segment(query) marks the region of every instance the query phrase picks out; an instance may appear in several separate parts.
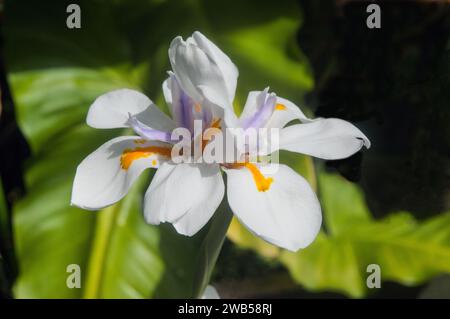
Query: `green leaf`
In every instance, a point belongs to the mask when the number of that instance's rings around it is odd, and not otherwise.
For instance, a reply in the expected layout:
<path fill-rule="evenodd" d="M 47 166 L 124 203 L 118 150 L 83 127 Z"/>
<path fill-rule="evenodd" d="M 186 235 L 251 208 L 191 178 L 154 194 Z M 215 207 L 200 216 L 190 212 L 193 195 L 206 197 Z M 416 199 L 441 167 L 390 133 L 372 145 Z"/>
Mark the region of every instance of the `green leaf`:
<path fill-rule="evenodd" d="M 323 173 L 319 175 L 320 190 L 320 199 L 324 212 L 324 223 L 329 233 L 335 235 L 339 234 L 346 231 L 351 231 L 360 224 L 371 220 L 371 214 L 366 205 L 362 191 L 357 187 L 350 183 L 335 175 Z"/>
<path fill-rule="evenodd" d="M 281 260 L 288 268 L 295 280 L 311 290 L 332 290 L 347 294 L 353 297 L 362 297 L 368 293 L 366 282 L 368 264 L 378 264 L 381 268 L 381 280 L 386 281 L 395 281 L 407 285 L 417 285 L 438 274 L 450 272 L 450 213 L 445 213 L 424 222 L 418 222 L 408 212 L 397 212 L 382 220 L 376 221 L 371 219 L 362 194 L 356 185 L 346 181 L 340 176 L 322 173 L 319 180 L 320 196 L 325 218 L 325 225 L 329 232 L 320 234 L 312 245 L 296 253 L 284 251 L 281 255 Z"/>
<path fill-rule="evenodd" d="M 34 153 L 27 164 L 25 177 L 28 194 L 14 206 L 14 226 L 20 271 L 15 287 L 16 297 L 54 298 L 104 297 L 112 298 L 183 297 L 196 296 L 206 283 L 220 248 L 227 219 L 218 213 L 204 230 L 192 238 L 179 236 L 169 224 L 156 227 L 146 225 L 141 215 L 142 195 L 149 180 L 145 173 L 122 202 L 99 212 L 88 212 L 69 206 L 72 183 L 76 167 L 82 159 L 108 139 L 128 132 L 121 130 L 95 130 L 84 124 L 88 107 L 97 96 L 113 89 L 128 87 L 143 91 L 163 107 L 161 85 L 169 68 L 167 49 L 173 37 L 180 34 L 185 36 L 198 29 L 217 42 L 243 72 L 239 84 L 243 88 L 261 89 L 272 83 L 284 93 L 295 92 L 291 99 L 302 97 L 301 89 L 310 87 L 312 82 L 305 62 L 294 45 L 295 32 L 299 25 L 299 15 L 293 0 L 281 5 L 272 3 L 262 6 L 259 1 L 239 2 L 218 1 L 225 11 L 215 11 L 209 1 L 80 1 L 82 29 L 67 29 L 66 24 L 66 3 L 62 1 L 17 1 L 6 2 L 5 13 L 9 18 L 5 22 L 6 52 L 10 80 L 20 125 Z M 76 263 L 81 267 L 82 289 L 68 289 L 66 267 Z M 215 21 L 220 14 L 236 17 L 232 20 Z M 241 106 L 246 92 L 242 91 L 237 99 Z M 273 58 L 280 66 L 273 65 Z M 261 52 L 267 50 L 266 58 Z M 260 7 L 265 10 L 252 10 Z"/>

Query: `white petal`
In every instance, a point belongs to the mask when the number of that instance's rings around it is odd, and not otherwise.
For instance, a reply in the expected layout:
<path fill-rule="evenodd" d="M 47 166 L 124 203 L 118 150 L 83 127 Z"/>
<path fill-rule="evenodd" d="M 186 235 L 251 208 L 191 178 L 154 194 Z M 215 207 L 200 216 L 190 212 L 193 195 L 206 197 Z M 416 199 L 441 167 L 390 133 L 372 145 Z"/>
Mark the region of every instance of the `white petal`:
<path fill-rule="evenodd" d="M 151 224 L 158 224 L 162 222 L 168 222 L 173 223 L 177 231 L 181 234 L 189 236 L 193 235 L 205 225 L 214 213 L 223 198 L 224 192 L 224 184 L 218 165 L 192 164 L 175 164 L 167 162 L 162 164 L 156 173 L 145 195 L 145 201 L 144 214 L 147 222 Z"/>
<path fill-rule="evenodd" d="M 269 242 L 292 251 L 296 251 L 309 245 L 319 232 L 322 219 L 320 205 L 316 196 L 307 181 L 287 166 L 279 164 L 276 172 L 271 174 L 263 174 L 267 177 L 274 178 L 268 190 L 258 191 L 252 173 L 245 167 L 234 169 L 226 169 L 228 179 L 227 184 L 227 196 L 231 208 L 240 221 L 254 233 Z"/>
<path fill-rule="evenodd" d="M 224 115 L 226 113 L 235 116 L 234 111 L 220 107 L 206 99 L 201 103 L 200 112 L 195 111 L 194 101 L 186 94 L 180 86 L 177 79 L 173 73 L 169 71 L 169 77 L 163 84 L 163 90 L 166 102 L 168 105 L 174 120 L 178 126 L 187 128 L 191 131 L 193 131 L 193 121 L 200 118 L 206 126 L 214 120 L 223 119 L 225 124 L 228 117 Z"/>
<path fill-rule="evenodd" d="M 104 129 L 112 128 L 129 127 L 128 122 L 129 114 L 134 116 L 149 127 L 160 130 L 171 130 L 174 126 L 173 121 L 157 108 L 149 98 L 143 94 L 137 91 L 129 89 L 119 89 L 104 94 L 98 97 L 90 107 L 87 117 L 87 124 L 93 128 Z"/>
<path fill-rule="evenodd" d="M 259 106 L 258 99 L 266 90 L 262 91 L 250 91 L 248 95 L 247 99 L 239 119 L 250 118 L 258 109 Z"/>
<path fill-rule="evenodd" d="M 281 130 L 280 135 L 280 149 L 296 152 L 313 156 L 324 159 L 334 160 L 348 157 L 360 150 L 363 146 L 370 147 L 370 142 L 366 136 L 357 128 L 349 122 L 339 119 L 329 118 L 331 119 L 318 119 L 308 123 L 289 126 Z"/>
<path fill-rule="evenodd" d="M 286 99 L 279 97 L 277 97 L 276 105 L 277 104 L 285 107 L 285 109 L 277 109 L 277 106 L 276 107 L 272 116 L 267 123 L 267 127 L 279 128 L 283 128 L 285 126 L 290 122 L 294 120 L 299 120 L 304 123 L 308 123 L 312 120 L 308 119 L 298 106 Z"/>
<path fill-rule="evenodd" d="M 169 58 L 174 72 L 181 86 L 186 93 L 197 102 L 201 103 L 205 98 L 223 108 L 231 108 L 233 96 L 229 96 L 227 86 L 225 82 L 225 78 L 216 62 L 209 57 L 203 50 L 199 48 L 192 38 L 188 38 L 185 43 L 180 36 L 173 40 L 169 49 Z"/>
<path fill-rule="evenodd" d="M 170 111 L 171 109 L 172 100 L 171 83 L 171 76 L 170 76 L 163 82 L 162 86 L 164 98 L 169 107 Z M 170 75 L 172 75 L 172 72 L 170 72 Z"/>
<path fill-rule="evenodd" d="M 276 99 L 276 105 L 271 117 L 268 120 L 263 127 L 272 128 L 282 128 L 291 121 L 295 120 L 299 120 L 303 122 L 307 122 L 311 121 L 303 113 L 298 106 L 288 100 L 277 96 Z M 263 91 L 251 91 L 248 96 L 242 113 L 240 117 L 241 122 L 246 119 L 251 118 L 262 106 L 265 100 L 263 96 L 268 95 L 268 87 Z M 281 105 L 285 109 L 279 109 L 277 105 Z"/>
<path fill-rule="evenodd" d="M 239 73 L 237 68 L 227 55 L 223 52 L 212 42 L 201 33 L 199 31 L 195 31 L 192 36 L 199 48 L 200 48 L 215 62 L 222 73 L 224 78 L 227 91 L 229 97 L 233 102 L 234 98 L 237 84 L 237 80 Z"/>
<path fill-rule="evenodd" d="M 205 290 L 202 296 L 201 295 L 201 299 L 220 299 L 220 297 L 217 291 L 213 286 L 209 285 L 205 288 Z"/>
<path fill-rule="evenodd" d="M 85 209 L 94 210 L 100 209 L 113 204 L 125 196 L 131 186 L 143 170 L 150 167 L 157 167 L 160 162 L 166 159 L 154 154 L 147 157 L 134 160 L 127 170 L 121 167 L 121 157 L 125 149 L 132 149 L 137 147 L 156 146 L 162 146 L 162 143 L 154 142 L 148 142 L 144 144 L 136 143 L 140 138 L 136 136 L 123 136 L 112 139 L 101 146 L 82 161 L 77 169 L 73 185 L 72 193 L 71 204 Z"/>

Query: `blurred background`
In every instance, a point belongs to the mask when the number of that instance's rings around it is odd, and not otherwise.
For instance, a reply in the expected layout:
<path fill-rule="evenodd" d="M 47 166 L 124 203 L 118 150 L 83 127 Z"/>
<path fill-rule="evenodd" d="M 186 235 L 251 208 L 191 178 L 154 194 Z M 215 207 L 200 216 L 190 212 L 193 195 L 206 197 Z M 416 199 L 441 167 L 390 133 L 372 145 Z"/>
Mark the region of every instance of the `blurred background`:
<path fill-rule="evenodd" d="M 1 92 L 0 139 L 0 297 L 7 298 L 158 298 L 190 297 L 198 279 L 212 271 L 211 281 L 222 297 L 241 298 L 450 298 L 450 30 L 450 4 L 446 1 L 376 1 L 381 7 L 381 29 L 369 29 L 366 24 L 368 2 L 347 0 L 256 1 L 177 0 L 53 1 L 0 1 L 0 72 Z M 167 48 L 176 35 L 188 36 L 195 30 L 201 31 L 229 55 L 240 71 L 235 107 L 239 112 L 249 90 L 260 90 L 268 86 L 279 95 L 293 101 L 311 115 L 342 118 L 356 124 L 370 139 L 373 147 L 341 161 L 322 161 L 287 153 L 279 155 L 307 179 L 319 195 L 324 215 L 323 230 L 311 246 L 296 253 L 281 250 L 248 233 L 237 221 L 233 219 L 214 271 L 204 262 L 214 221 L 193 238 L 179 237 L 170 225 L 156 227 L 145 224 L 141 212 L 142 196 L 152 174 L 144 174 L 122 202 L 96 213 L 69 207 L 72 182 L 77 164 L 106 140 L 126 132 L 122 130 L 94 130 L 84 123 L 89 106 L 97 96 L 113 89 L 128 87 L 142 91 L 166 111 L 162 96 L 161 85 L 169 68 Z M 81 28 L 68 29 L 66 8 L 72 2 L 81 7 Z M 69 289 L 66 284 L 69 264 L 79 264 L 81 271 L 81 288 Z M 369 264 L 379 264 L 381 271 L 381 288 L 369 289 L 366 284 Z"/>

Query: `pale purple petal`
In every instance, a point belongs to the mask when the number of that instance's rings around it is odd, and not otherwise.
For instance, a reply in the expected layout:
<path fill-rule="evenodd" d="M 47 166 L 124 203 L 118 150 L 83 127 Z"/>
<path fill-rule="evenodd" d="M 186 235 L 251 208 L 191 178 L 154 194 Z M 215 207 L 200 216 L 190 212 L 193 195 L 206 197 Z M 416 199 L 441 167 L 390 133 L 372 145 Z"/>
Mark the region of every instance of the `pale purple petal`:
<path fill-rule="evenodd" d="M 169 73 L 170 89 L 171 97 L 170 101 L 172 114 L 174 119 L 178 126 L 188 128 L 192 133 L 193 127 L 193 106 L 194 102 L 184 91 L 181 87 L 176 77 L 173 73 Z"/>
<path fill-rule="evenodd" d="M 146 140 L 156 141 L 171 142 L 171 134 L 172 133 L 159 130 L 153 129 L 144 124 L 138 120 L 137 121 L 136 117 L 129 114 L 129 117 L 128 122 L 136 134 L 137 134 Z"/>
<path fill-rule="evenodd" d="M 251 128 L 259 128 L 264 127 L 266 123 L 272 115 L 276 102 L 276 95 L 268 93 L 268 87 L 262 92 L 261 92 L 257 99 L 257 102 L 259 106 L 257 110 L 253 115 L 248 118 L 244 119 L 242 124 L 244 129 Z"/>

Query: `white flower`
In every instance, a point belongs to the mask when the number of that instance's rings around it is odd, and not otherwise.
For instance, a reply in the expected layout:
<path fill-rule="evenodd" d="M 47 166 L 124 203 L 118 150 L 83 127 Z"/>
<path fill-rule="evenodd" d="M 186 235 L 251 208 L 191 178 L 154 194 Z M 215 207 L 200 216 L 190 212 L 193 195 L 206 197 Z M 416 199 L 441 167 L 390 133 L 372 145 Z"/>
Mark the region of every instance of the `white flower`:
<path fill-rule="evenodd" d="M 194 134 L 193 120 L 201 120 L 205 129 L 232 124 L 244 128 L 281 128 L 279 148 L 327 159 L 338 159 L 348 157 L 364 146 L 369 147 L 369 141 L 358 129 L 348 122 L 337 119 L 309 119 L 291 102 L 264 91 L 250 93 L 242 114 L 239 119 L 233 114 L 232 108 L 238 73 L 236 67 L 224 53 L 198 31 L 184 42 L 180 37 L 174 39 L 169 50 L 169 57 L 174 71 L 163 84 L 164 95 L 173 118 L 164 115 L 144 94 L 127 89 L 110 92 L 98 97 L 88 111 L 87 122 L 90 126 L 101 129 L 124 127 L 131 127 L 138 136 L 124 136 L 110 140 L 90 155 L 78 166 L 72 193 L 72 204 L 87 209 L 96 210 L 113 204 L 123 197 L 142 171 L 148 168 L 158 168 L 144 197 L 144 215 L 147 222 L 156 225 L 163 222 L 171 222 L 179 233 L 192 236 L 206 224 L 222 201 L 225 189 L 221 169 L 227 173 L 227 195 L 229 204 L 235 216 L 255 234 L 276 245 L 294 251 L 307 246 L 314 240 L 321 226 L 321 211 L 318 199 L 306 180 L 285 165 L 280 165 L 275 172 L 266 173 L 262 168 L 262 164 L 247 161 L 219 163 L 176 163 L 169 158 L 174 142 L 171 138 L 171 131 L 176 127 L 182 127 Z M 303 123 L 285 127 L 291 120 L 299 120 Z M 268 153 L 278 150 L 273 148 Z"/>
<path fill-rule="evenodd" d="M 205 105 L 199 106 L 181 89 L 175 76 L 171 74 L 165 85 L 166 97 L 174 119 L 165 116 L 144 94 L 128 89 L 116 90 L 100 96 L 89 109 L 86 123 L 95 128 L 131 127 L 138 136 L 122 136 L 108 141 L 82 161 L 77 169 L 72 192 L 72 204 L 85 209 L 96 210 L 113 204 L 124 197 L 141 172 L 148 168 L 158 168 L 156 173 L 145 195 L 144 214 L 148 223 L 157 224 L 164 222 L 173 223 L 178 232 L 187 235 L 193 235 L 207 222 L 219 205 L 224 195 L 224 185 L 218 164 L 190 163 L 175 164 L 171 160 L 171 152 L 173 145 L 171 138 L 171 130 L 176 127 L 192 128 L 194 119 L 203 119 L 207 127 L 221 120 L 214 118 L 214 111 Z"/>

